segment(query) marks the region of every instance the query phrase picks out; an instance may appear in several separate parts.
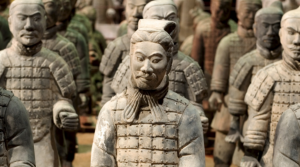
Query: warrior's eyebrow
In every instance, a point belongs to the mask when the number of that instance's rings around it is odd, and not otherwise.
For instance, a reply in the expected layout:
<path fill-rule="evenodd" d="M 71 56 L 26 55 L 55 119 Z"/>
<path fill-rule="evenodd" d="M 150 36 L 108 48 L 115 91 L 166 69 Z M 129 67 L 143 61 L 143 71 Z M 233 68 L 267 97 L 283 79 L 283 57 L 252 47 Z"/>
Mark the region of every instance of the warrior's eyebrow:
<path fill-rule="evenodd" d="M 157 56 L 161 58 L 163 57 L 163 54 L 160 52 L 155 52 L 153 53 L 148 57 L 151 58 L 155 56 Z"/>
<path fill-rule="evenodd" d="M 296 30 L 292 27 L 287 27 L 288 30 L 294 31 L 298 33 L 300 33 L 300 32 Z"/>
<path fill-rule="evenodd" d="M 19 16 L 21 15 L 22 16 L 30 17 L 37 16 L 41 16 L 41 13 L 39 12 L 34 13 L 29 15 L 20 13 L 16 14 Z"/>

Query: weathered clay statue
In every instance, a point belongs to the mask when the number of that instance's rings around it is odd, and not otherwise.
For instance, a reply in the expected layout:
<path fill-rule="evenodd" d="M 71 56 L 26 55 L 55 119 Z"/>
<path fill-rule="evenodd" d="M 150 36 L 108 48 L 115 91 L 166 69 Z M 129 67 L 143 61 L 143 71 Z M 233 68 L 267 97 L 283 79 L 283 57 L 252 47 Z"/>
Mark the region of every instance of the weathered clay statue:
<path fill-rule="evenodd" d="M 120 64 L 125 57 L 125 56 L 129 54 L 130 46 L 130 39 L 133 33 L 137 30 L 138 26 L 138 21 L 142 18 L 142 14 L 144 7 L 150 0 L 126 0 L 126 12 L 125 10 L 128 25 L 127 28 L 127 34 L 117 38 L 109 44 L 105 51 L 101 61 L 100 67 L 100 71 L 103 75 L 104 73 L 103 90 L 103 94 L 101 102 L 102 107 L 112 96 L 114 96 L 115 94 L 111 87 L 111 83 L 113 79 L 113 77 Z"/>
<path fill-rule="evenodd" d="M 79 55 L 82 71 L 81 73 L 76 79 L 77 92 L 80 93 L 84 93 L 89 92 L 90 82 L 89 60 L 88 50 L 88 46 L 86 41 L 81 34 L 73 30 L 67 28 L 70 21 L 70 17 L 72 10 L 72 5 L 70 0 L 61 0 L 61 11 L 59 15 L 58 20 L 59 20 L 57 24 L 58 29 L 58 33 L 62 35 L 62 36 L 66 38 L 74 44 L 76 48 Z"/>
<path fill-rule="evenodd" d="M 293 10 L 299 7 L 300 4 L 300 0 L 280 0 L 282 3 L 284 12 L 289 12 L 287 11 Z M 262 0 L 263 4 L 263 7 L 266 7 L 271 5 L 274 1 L 279 1 L 277 0 Z"/>
<path fill-rule="evenodd" d="M 244 101 L 245 95 L 250 84 L 252 79 L 259 70 L 266 66 L 282 59 L 281 54 L 282 54 L 282 50 L 279 36 L 280 22 L 283 15 L 282 5 L 280 1 L 275 1 L 270 7 L 262 8 L 256 13 L 254 26 L 253 24 L 254 33 L 257 39 L 256 47 L 257 49 L 250 52 L 240 58 L 234 67 L 231 74 L 230 83 L 229 96 L 228 111 L 232 114 L 233 118 L 228 136 L 226 137 L 226 141 L 232 142 L 234 143 L 240 139 L 244 139 L 242 135 L 245 131 L 247 127 L 247 122 L 243 127 L 243 124 L 240 125 L 240 116 L 245 117 L 241 119 L 246 119 L 248 116 L 247 110 L 248 108 Z"/>
<path fill-rule="evenodd" d="M 300 152 L 299 148 L 300 148 L 299 144 L 300 142 L 300 128 L 299 130 L 300 124 L 299 119 L 300 119 L 299 115 L 300 111 L 300 104 L 298 103 L 299 104 L 291 105 L 288 110 L 284 111 L 279 120 L 277 125 L 274 142 L 274 148 L 273 167 L 284 167 L 282 166 L 291 167 L 299 167 L 300 161 L 299 156 Z"/>
<path fill-rule="evenodd" d="M 12 92 L 0 88 L 0 107 L 1 105 L 0 114 L 0 127 L 1 125 L 0 131 L 1 139 L 0 143 L 1 143 L 0 147 L 1 151 L 0 162 L 0 166 L 5 167 L 35 167 L 35 156 L 33 142 L 32 133 L 29 121 L 28 113 L 24 106 L 18 98 L 14 96 Z"/>
<path fill-rule="evenodd" d="M 172 0 L 156 0 L 148 3 L 144 8 L 143 15 L 145 19 L 151 19 L 167 20 L 174 21 L 176 24 L 176 30 L 171 35 L 173 39 L 174 44 L 173 55 L 173 60 L 171 70 L 169 74 L 169 89 L 179 94 L 193 102 L 196 105 L 200 106 L 203 98 L 207 96 L 207 85 L 202 70 L 198 64 L 191 58 L 178 51 L 178 45 L 177 40 L 178 32 L 179 24 L 178 26 L 177 8 Z M 115 75 L 111 86 L 116 93 L 121 93 L 127 88 L 130 77 L 130 56 L 126 56 L 119 67 Z M 206 132 L 208 125 L 208 121 L 203 112 L 201 116 L 204 131 Z M 153 20 L 153 24 L 155 24 L 154 20 Z"/>
<path fill-rule="evenodd" d="M 230 166 L 232 158 L 235 148 L 235 144 L 232 144 L 225 141 L 225 138 L 229 130 L 230 124 L 231 116 L 227 108 L 228 104 L 228 100 L 229 78 L 231 72 L 238 59 L 248 52 L 252 51 L 256 45 L 256 40 L 254 36 L 252 26 L 253 26 L 255 13 L 261 8 L 261 0 L 240 0 L 238 10 L 237 12 L 239 21 L 238 22 L 238 28 L 237 32 L 229 34 L 221 40 L 217 48 L 211 84 L 211 89 L 212 93 L 209 99 L 210 107 L 215 110 L 219 110 L 215 114 L 212 124 L 212 128 L 216 129 L 216 136 L 214 150 L 214 159 L 216 166 Z"/>
<path fill-rule="evenodd" d="M 168 90 L 168 73 L 171 67 L 174 43 L 170 35 L 176 26 L 174 22 L 154 20 L 156 24 L 151 20 L 140 20 L 139 24 L 139 28 L 133 35 L 131 39 L 130 53 L 131 65 L 131 78 L 126 91 L 116 96 L 104 105 L 99 114 L 95 133 L 92 150 L 91 166 L 96 167 L 108 166 L 111 167 L 122 166 L 126 167 L 133 166 L 154 166 L 205 167 L 205 158 L 202 129 L 200 117 L 198 109 L 186 99 L 173 91 Z"/>
<path fill-rule="evenodd" d="M 114 15 L 115 17 L 116 11 L 114 9 L 113 0 L 93 0 L 93 5 L 95 8 L 97 12 L 97 23 L 102 24 L 112 23 L 113 19 Z"/>
<path fill-rule="evenodd" d="M 42 40 L 46 27 L 46 14 L 42 0 L 14 0 L 10 6 L 9 27 L 14 37 L 12 41 L 12 45 L 8 48 L 0 52 L 0 85 L 5 88 L 12 91 L 23 103 L 29 113 L 29 118 L 33 136 L 35 155 L 36 167 L 55 167 L 59 166 L 59 161 L 53 131 L 53 125 L 64 130 L 76 130 L 78 126 L 78 116 L 75 112 L 71 100 L 76 90 L 76 88 L 72 73 L 67 64 L 59 55 L 49 50 L 42 47 Z"/>
<path fill-rule="evenodd" d="M 250 106 L 248 112 L 251 117 L 245 136 L 244 145 L 247 151 L 242 165 L 245 166 L 249 163 L 253 165 L 258 163 L 257 158 L 257 154 L 259 151 L 263 151 L 262 157 L 260 162 L 261 166 L 272 167 L 273 156 L 274 138 L 277 124 L 283 112 L 289 108 L 289 106 L 300 102 L 298 98 L 300 95 L 299 91 L 300 87 L 298 83 L 300 79 L 300 68 L 299 64 L 300 56 L 300 48 L 299 50 L 300 42 L 299 34 L 300 22 L 300 8 L 297 9 L 285 13 L 281 20 L 281 28 L 279 32 L 281 42 L 283 50 L 282 56 L 283 60 L 279 61 L 268 66 L 259 71 L 251 83 L 245 97 L 245 102 Z"/>
<path fill-rule="evenodd" d="M 203 21 L 197 25 L 194 36 L 192 47 L 192 52 L 191 56 L 204 70 L 206 79 L 210 85 L 212 76 L 214 61 L 217 47 L 221 39 L 232 32 L 228 23 L 229 18 L 231 9 L 232 0 L 211 0 L 211 15 L 210 19 Z M 204 105 L 206 110 L 208 110 L 208 105 Z M 206 99 L 204 104 L 208 104 Z"/>

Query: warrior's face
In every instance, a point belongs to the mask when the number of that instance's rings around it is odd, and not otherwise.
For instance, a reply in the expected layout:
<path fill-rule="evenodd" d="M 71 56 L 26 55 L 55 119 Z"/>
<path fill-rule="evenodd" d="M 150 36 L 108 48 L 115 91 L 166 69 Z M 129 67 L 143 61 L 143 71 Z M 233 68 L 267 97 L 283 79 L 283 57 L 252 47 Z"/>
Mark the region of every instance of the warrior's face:
<path fill-rule="evenodd" d="M 46 20 L 45 11 L 40 5 L 34 4 L 20 4 L 13 8 L 11 12 L 12 13 L 9 18 L 9 24 L 10 30 L 12 33 L 15 39 L 22 44 L 27 46 L 31 46 L 36 44 L 41 41 L 42 38 L 46 28 Z"/>
<path fill-rule="evenodd" d="M 211 3 L 211 16 L 214 21 L 219 22 L 226 23 L 228 22 L 231 10 L 231 2 L 229 1 L 216 0 L 212 0 Z"/>
<path fill-rule="evenodd" d="M 172 21 L 176 23 L 176 29 L 169 35 L 171 36 L 173 40 L 177 39 L 179 26 L 179 19 L 177 16 L 177 9 L 175 6 L 171 5 L 162 5 L 158 6 L 154 6 L 149 8 L 144 14 L 144 19 L 148 19 L 165 20 Z"/>
<path fill-rule="evenodd" d="M 295 60 L 300 60 L 300 18 L 291 18 L 284 20 L 284 22 L 282 23 L 282 27 L 280 30 L 280 37 L 281 43 L 285 53 L 289 56 L 293 58 Z"/>
<path fill-rule="evenodd" d="M 43 0 L 44 5 L 47 17 L 46 22 L 47 24 L 47 28 L 52 27 L 55 25 L 58 19 L 59 8 L 60 6 L 57 1 L 58 0 Z"/>
<path fill-rule="evenodd" d="M 147 0 L 127 0 L 126 5 L 126 16 L 129 28 L 130 28 L 135 31 L 137 30 L 138 26 L 138 21 L 144 17 L 142 16 L 143 10 L 147 2 Z"/>
<path fill-rule="evenodd" d="M 253 3 L 249 3 L 241 1 L 239 5 L 239 6 L 237 14 L 239 21 L 239 23 L 243 28 L 248 29 L 252 29 L 253 23 L 254 25 L 254 20 L 256 12 L 261 8 L 259 5 Z"/>
<path fill-rule="evenodd" d="M 167 53 L 163 47 L 159 44 L 151 42 L 140 42 L 135 44 L 134 44 L 132 53 L 131 58 L 131 68 L 132 76 L 138 88 L 144 90 L 153 90 L 157 88 L 159 86 L 163 79 L 166 73 L 168 65 L 168 60 Z"/>
<path fill-rule="evenodd" d="M 280 43 L 279 33 L 280 27 L 280 23 L 282 16 L 283 15 L 277 14 L 263 14 L 258 16 L 257 15 L 256 21 L 254 26 L 255 34 L 258 44 L 264 48 L 271 50 L 278 48 L 281 44 Z"/>
<path fill-rule="evenodd" d="M 60 1 L 60 11 L 58 16 L 58 20 L 60 21 L 64 21 L 65 20 L 71 15 L 72 9 L 72 5 L 71 0 L 57 0 Z"/>

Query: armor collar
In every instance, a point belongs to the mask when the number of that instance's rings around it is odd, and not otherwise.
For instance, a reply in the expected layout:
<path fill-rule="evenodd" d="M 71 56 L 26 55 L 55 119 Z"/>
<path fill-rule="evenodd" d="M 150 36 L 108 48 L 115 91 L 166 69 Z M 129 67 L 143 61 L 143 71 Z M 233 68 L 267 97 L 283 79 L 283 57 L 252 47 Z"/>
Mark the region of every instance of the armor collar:
<path fill-rule="evenodd" d="M 166 122 L 166 113 L 159 103 L 159 101 L 165 97 L 168 92 L 168 77 L 166 76 L 163 81 L 162 83 L 157 89 L 153 90 L 144 90 L 138 89 L 134 87 L 130 79 L 128 85 L 126 92 L 127 100 L 127 104 L 122 114 L 122 121 L 125 123 L 132 123 L 137 116 L 141 108 L 145 106 L 150 108 L 152 114 L 154 119 L 153 121 L 157 123 L 162 122 Z"/>
<path fill-rule="evenodd" d="M 271 51 L 265 48 L 264 48 L 257 43 L 256 42 L 257 49 L 260 55 L 267 59 L 274 59 L 279 57 L 282 53 L 282 49 L 281 45 L 277 48 L 275 50 L 271 50 Z"/>
<path fill-rule="evenodd" d="M 20 43 L 14 39 L 12 41 L 12 48 L 18 53 L 22 56 L 32 56 L 41 51 L 42 47 L 42 41 L 41 41 L 38 43 L 32 46 L 26 46 Z"/>
<path fill-rule="evenodd" d="M 248 30 L 244 28 L 240 25 L 238 25 L 238 27 L 237 32 L 240 37 L 245 38 L 250 38 L 254 37 L 254 34 L 253 29 Z"/>
<path fill-rule="evenodd" d="M 48 28 L 45 32 L 43 38 L 44 39 L 50 39 L 54 37 L 56 35 L 57 31 L 57 26 L 53 26 L 55 27 Z"/>
<path fill-rule="evenodd" d="M 293 59 L 289 56 L 283 51 L 282 55 L 284 64 L 289 68 L 296 71 L 300 71 L 300 62 Z"/>

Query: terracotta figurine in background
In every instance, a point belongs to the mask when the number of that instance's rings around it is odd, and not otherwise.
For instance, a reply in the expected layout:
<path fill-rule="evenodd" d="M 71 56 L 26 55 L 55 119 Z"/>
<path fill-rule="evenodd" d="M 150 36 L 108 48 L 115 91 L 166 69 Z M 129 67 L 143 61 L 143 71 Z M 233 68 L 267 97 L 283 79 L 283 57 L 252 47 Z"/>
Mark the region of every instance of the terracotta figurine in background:
<path fill-rule="evenodd" d="M 93 0 L 93 5 L 97 12 L 96 18 L 97 18 L 96 22 L 100 24 L 106 24 L 113 23 L 113 18 L 115 17 L 116 13 L 115 9 L 114 8 L 113 0 Z"/>
<path fill-rule="evenodd" d="M 231 116 L 227 109 L 228 103 L 229 76 L 234 66 L 240 57 L 249 52 L 255 49 L 256 45 L 256 39 L 254 35 L 252 27 L 254 22 L 255 13 L 261 8 L 261 0 L 240 0 L 238 9 L 237 14 L 239 20 L 238 23 L 238 28 L 237 32 L 229 34 L 221 40 L 217 48 L 213 71 L 212 79 L 211 84 L 211 89 L 212 93 L 209 99 L 210 108 L 217 111 L 212 122 L 212 126 L 216 131 L 216 136 L 214 150 L 214 161 L 217 166 L 230 166 L 235 149 L 235 144 L 229 143 L 224 140 L 230 128 Z M 234 158 L 238 158 L 233 160 L 237 166 L 241 157 L 239 158 L 240 154 L 244 154 L 241 152 L 235 154 Z M 239 149 L 236 150 L 240 151 Z"/>
<path fill-rule="evenodd" d="M 174 43 L 171 36 L 176 26 L 175 22 L 159 20 L 139 20 L 139 29 L 131 36 L 130 57 L 131 78 L 127 90 L 122 93 L 117 95 L 104 105 L 98 117 L 92 149 L 91 166 L 96 167 L 108 166 L 111 167 L 122 166 L 126 167 L 133 166 L 154 166 L 205 167 L 205 154 L 203 140 L 203 135 L 201 121 L 198 109 L 186 99 L 173 91 L 168 90 L 168 73 L 171 68 Z"/>
<path fill-rule="evenodd" d="M 230 16 L 232 0 L 211 0 L 211 15 L 210 19 L 203 20 L 202 22 L 197 25 L 194 36 L 192 47 L 192 52 L 191 57 L 203 68 L 207 82 L 210 84 L 212 76 L 212 72 L 214 63 L 215 55 L 220 40 L 231 32 L 230 25 L 229 27 L 228 21 Z M 209 110 L 208 101 L 209 100 L 205 100 L 204 110 Z"/>
<path fill-rule="evenodd" d="M 299 157 L 300 151 L 300 145 L 299 147 L 300 139 L 300 120 L 299 122 L 300 117 L 299 112 L 300 114 L 300 104 L 298 103 L 299 104 L 291 105 L 288 110 L 284 111 L 279 120 L 277 126 L 274 141 L 274 148 L 273 167 L 299 167 L 300 161 Z"/>
<path fill-rule="evenodd" d="M 53 131 L 53 125 L 61 129 L 73 131 L 78 129 L 79 120 L 72 103 L 71 99 L 75 94 L 76 88 L 72 73 L 67 64 L 60 56 L 53 52 L 42 47 L 42 40 L 46 27 L 46 14 L 42 0 L 14 0 L 10 6 L 9 27 L 14 37 L 12 41 L 12 45 L 8 48 L 0 52 L 0 84 L 2 87 L 12 91 L 23 103 L 29 113 L 29 118 L 33 136 L 35 155 L 36 167 L 55 167 L 59 166 L 59 161 Z"/>
<path fill-rule="evenodd" d="M 0 50 L 5 49 L 8 44 L 11 40 L 12 36 L 10 31 L 9 28 L 7 19 L 8 17 L 8 12 L 6 11 L 8 4 L 9 6 L 10 1 L 8 0 L 0 0 L 0 33 L 2 34 L 2 38 L 0 44 Z"/>
<path fill-rule="evenodd" d="M 281 1 L 283 6 L 283 11 L 285 12 L 289 12 L 287 11 L 293 10 L 299 7 L 300 3 L 300 0 L 279 0 Z M 279 1 L 277 0 L 262 0 L 263 6 L 264 7 L 270 6 L 274 1 Z"/>
<path fill-rule="evenodd" d="M 178 51 L 178 33 L 179 27 L 177 13 L 177 8 L 172 0 L 156 0 L 148 3 L 145 7 L 143 13 L 144 19 L 149 19 L 166 20 L 174 21 L 176 23 L 176 27 L 175 31 L 171 35 L 174 43 L 173 56 L 173 60 L 171 70 L 169 73 L 169 89 L 179 94 L 188 99 L 203 110 L 201 105 L 203 98 L 207 97 L 207 84 L 202 70 L 198 64 L 191 58 L 183 53 Z M 116 93 L 122 93 L 127 88 L 130 77 L 130 57 L 129 55 L 124 58 L 115 75 L 111 86 Z M 208 125 L 208 120 L 204 113 L 200 113 L 203 127 L 204 131 L 206 132 Z M 154 20 L 153 20 L 153 24 L 155 24 Z"/>
<path fill-rule="evenodd" d="M 248 112 L 251 116 L 245 136 L 244 145 L 246 149 L 246 155 L 241 166 L 254 166 L 258 164 L 258 152 L 263 151 L 261 160 L 260 161 L 260 165 L 264 167 L 272 167 L 274 142 L 275 133 L 277 125 L 282 113 L 287 110 L 290 106 L 299 102 L 300 92 L 298 91 L 300 88 L 299 82 L 300 78 L 300 67 L 299 63 L 300 57 L 300 40 L 299 36 L 300 20 L 300 7 L 284 14 L 281 20 L 281 28 L 279 32 L 281 44 L 283 49 L 282 60 L 272 64 L 260 70 L 254 78 L 246 94 L 245 99 L 246 104 L 250 106 Z"/>
<path fill-rule="evenodd" d="M 138 21 L 142 18 L 142 14 L 144 7 L 150 0 L 127 0 L 126 3 L 126 12 L 125 10 L 128 25 L 127 28 L 127 34 L 124 35 L 115 39 L 115 40 L 108 44 L 107 48 L 106 48 L 100 64 L 100 72 L 104 75 L 103 86 L 103 93 L 101 102 L 101 106 L 103 106 L 106 102 L 110 100 L 111 97 L 115 95 L 115 94 L 111 87 L 111 83 L 116 72 L 120 64 L 125 57 L 125 56 L 129 54 L 130 46 L 130 39 L 133 33 L 137 30 L 138 26 Z"/>
<path fill-rule="evenodd" d="M 0 105 L 1 109 L 0 110 L 0 133 L 1 137 L 0 144 L 1 142 L 0 149 L 1 149 L 0 154 L 0 166 L 5 167 L 35 167 L 35 157 L 33 141 L 32 133 L 30 125 L 29 120 L 28 112 L 22 103 L 18 98 L 14 96 L 12 92 L 0 88 Z"/>
<path fill-rule="evenodd" d="M 251 119 L 251 116 L 248 118 L 248 112 L 247 114 L 248 107 L 244 101 L 245 95 L 250 84 L 257 72 L 264 67 L 268 65 L 278 61 L 282 59 L 282 49 L 279 36 L 280 23 L 283 13 L 282 5 L 280 1 L 275 1 L 271 6 L 264 8 L 260 9 L 256 14 L 255 18 L 255 22 L 253 26 L 254 33 L 257 39 L 256 45 L 256 49 L 248 53 L 239 59 L 232 71 L 230 78 L 229 101 L 228 107 L 228 111 L 232 114 L 233 118 L 231 124 L 229 133 L 225 140 L 229 142 L 235 143 L 238 141 L 243 140 L 243 133 L 246 132 L 247 126 L 248 121 L 244 122 L 247 118 Z"/>

